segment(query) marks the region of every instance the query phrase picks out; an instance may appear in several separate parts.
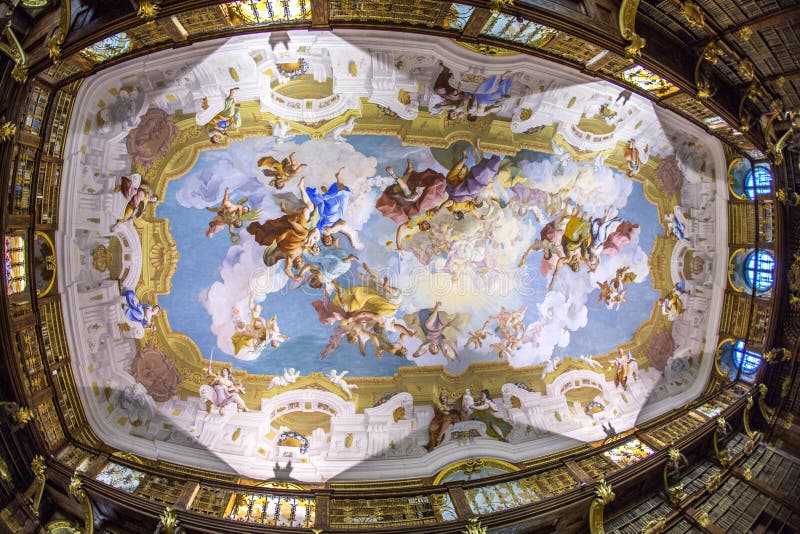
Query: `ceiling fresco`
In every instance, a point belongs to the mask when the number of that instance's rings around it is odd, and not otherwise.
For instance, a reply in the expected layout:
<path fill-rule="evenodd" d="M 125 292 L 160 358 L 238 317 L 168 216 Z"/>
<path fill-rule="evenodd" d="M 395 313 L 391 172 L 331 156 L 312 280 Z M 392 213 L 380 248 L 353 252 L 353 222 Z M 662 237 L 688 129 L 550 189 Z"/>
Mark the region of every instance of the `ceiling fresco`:
<path fill-rule="evenodd" d="M 725 162 L 718 141 L 631 92 L 524 55 L 485 56 L 440 38 L 364 32 L 287 32 L 214 41 L 127 62 L 90 77 L 79 90 L 68 137 L 58 243 L 62 290 L 76 378 L 92 427 L 106 442 L 136 454 L 264 479 L 289 461 L 296 481 L 431 476 L 450 463 L 480 454 L 513 463 L 581 443 L 607 439 L 699 395 L 711 371 L 725 262 L 715 255 L 725 245 Z"/>

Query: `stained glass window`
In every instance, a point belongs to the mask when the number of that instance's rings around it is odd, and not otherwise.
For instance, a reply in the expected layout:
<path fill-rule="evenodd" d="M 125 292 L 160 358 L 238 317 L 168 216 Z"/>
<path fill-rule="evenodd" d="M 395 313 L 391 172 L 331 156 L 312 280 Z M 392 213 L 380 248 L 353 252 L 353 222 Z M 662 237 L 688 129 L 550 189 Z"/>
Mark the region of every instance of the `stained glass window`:
<path fill-rule="evenodd" d="M 311 8 L 309 0 L 241 0 L 231 4 L 231 10 L 246 24 L 266 24 L 310 19 L 311 13 Z"/>
<path fill-rule="evenodd" d="M 482 35 L 496 38 L 536 48 L 540 48 L 544 46 L 558 34 L 556 30 L 540 24 L 509 15 L 503 14 L 492 15 L 483 28 Z"/>
<path fill-rule="evenodd" d="M 667 80 L 639 65 L 634 66 L 622 72 L 622 79 L 627 82 L 658 97 L 664 97 L 679 91 L 677 87 Z"/>
<path fill-rule="evenodd" d="M 742 340 L 738 340 L 734 346 L 733 351 L 733 359 L 737 369 L 740 365 L 743 374 L 754 374 L 758 369 L 762 360 L 760 355 L 754 352 L 745 350 L 745 342 Z"/>
<path fill-rule="evenodd" d="M 6 290 L 9 295 L 23 292 L 26 287 L 26 244 L 24 238 L 20 236 L 6 235 L 4 242 L 4 261 Z"/>
<path fill-rule="evenodd" d="M 772 175 L 769 170 L 769 169 L 762 165 L 759 165 L 749 172 L 745 181 L 745 194 L 750 200 L 755 199 L 757 195 L 761 195 L 770 194 L 772 191 Z"/>
<path fill-rule="evenodd" d="M 457 30 L 463 30 L 472 14 L 475 7 L 466 5 L 454 3 L 449 8 L 448 13 L 445 17 L 444 26 L 447 28 Z"/>
<path fill-rule="evenodd" d="M 81 54 L 91 60 L 100 63 L 121 55 L 129 51 L 132 47 L 132 41 L 125 32 L 121 32 L 96 43 L 82 50 Z"/>
<path fill-rule="evenodd" d="M 767 251 L 759 250 L 761 251 L 749 253 L 745 261 L 745 276 L 747 281 L 751 288 L 755 288 L 758 291 L 766 291 L 771 288 L 774 282 L 774 274 L 775 262 L 773 256 Z"/>

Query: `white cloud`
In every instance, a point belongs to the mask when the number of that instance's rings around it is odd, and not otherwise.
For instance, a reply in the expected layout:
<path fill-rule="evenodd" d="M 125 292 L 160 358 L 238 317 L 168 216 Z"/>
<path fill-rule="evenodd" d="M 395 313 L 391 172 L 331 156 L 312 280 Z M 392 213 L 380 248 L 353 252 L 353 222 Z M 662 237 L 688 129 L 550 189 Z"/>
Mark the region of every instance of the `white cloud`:
<path fill-rule="evenodd" d="M 282 271 L 281 263 L 269 269 L 264 266 L 262 258 L 264 247 L 257 244 L 252 236 L 246 232 L 242 232 L 239 243 L 230 247 L 227 254 L 221 263 L 219 273 L 222 281 L 215 282 L 201 293 L 200 300 L 212 319 L 211 330 L 217 337 L 217 347 L 228 354 L 235 355 L 231 337 L 234 332 L 232 309 L 237 306 L 245 319 L 249 318 L 248 300 L 251 289 L 256 295 L 256 302 L 263 302 L 269 293 L 280 291 L 285 286 L 288 279 Z M 236 356 L 241 359 L 253 360 L 259 354 L 243 352 Z"/>

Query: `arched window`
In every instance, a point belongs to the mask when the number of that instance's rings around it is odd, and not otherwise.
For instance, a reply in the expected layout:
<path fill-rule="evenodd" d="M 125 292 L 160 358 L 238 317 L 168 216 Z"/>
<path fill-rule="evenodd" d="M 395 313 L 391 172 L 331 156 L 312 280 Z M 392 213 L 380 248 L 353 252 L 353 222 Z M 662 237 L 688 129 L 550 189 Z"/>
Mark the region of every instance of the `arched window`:
<path fill-rule="evenodd" d="M 737 368 L 741 366 L 742 372 L 744 374 L 754 374 L 758 369 L 762 360 L 760 355 L 754 352 L 745 350 L 745 342 L 742 340 L 738 340 L 733 347 L 733 361 Z"/>
<path fill-rule="evenodd" d="M 774 280 L 774 274 L 775 262 L 773 256 L 767 251 L 761 250 L 757 252 L 750 252 L 746 258 L 745 263 L 745 277 L 750 287 L 755 289 L 761 292 L 766 291 L 772 287 Z"/>
<path fill-rule="evenodd" d="M 767 166 L 759 165 L 749 172 L 745 180 L 744 186 L 746 197 L 752 200 L 756 198 L 756 195 L 764 195 L 772 193 L 772 176 Z"/>

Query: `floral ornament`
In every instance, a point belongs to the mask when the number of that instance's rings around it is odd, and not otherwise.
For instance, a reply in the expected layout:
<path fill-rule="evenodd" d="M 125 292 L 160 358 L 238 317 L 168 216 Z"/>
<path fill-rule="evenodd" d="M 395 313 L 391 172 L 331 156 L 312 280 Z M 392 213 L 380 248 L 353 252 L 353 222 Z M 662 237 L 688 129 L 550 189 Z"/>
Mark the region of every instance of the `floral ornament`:
<path fill-rule="evenodd" d="M 152 108 L 147 111 L 136 128 L 130 131 L 125 140 L 128 153 L 132 156 L 134 163 L 146 166 L 151 164 L 166 153 L 178 133 L 178 128 L 173 122 L 171 116 L 161 109 Z"/>
<path fill-rule="evenodd" d="M 158 14 L 159 8 L 158 4 L 153 0 L 139 0 L 139 7 L 137 12 L 137 16 L 142 19 L 148 21 L 154 20 Z"/>

